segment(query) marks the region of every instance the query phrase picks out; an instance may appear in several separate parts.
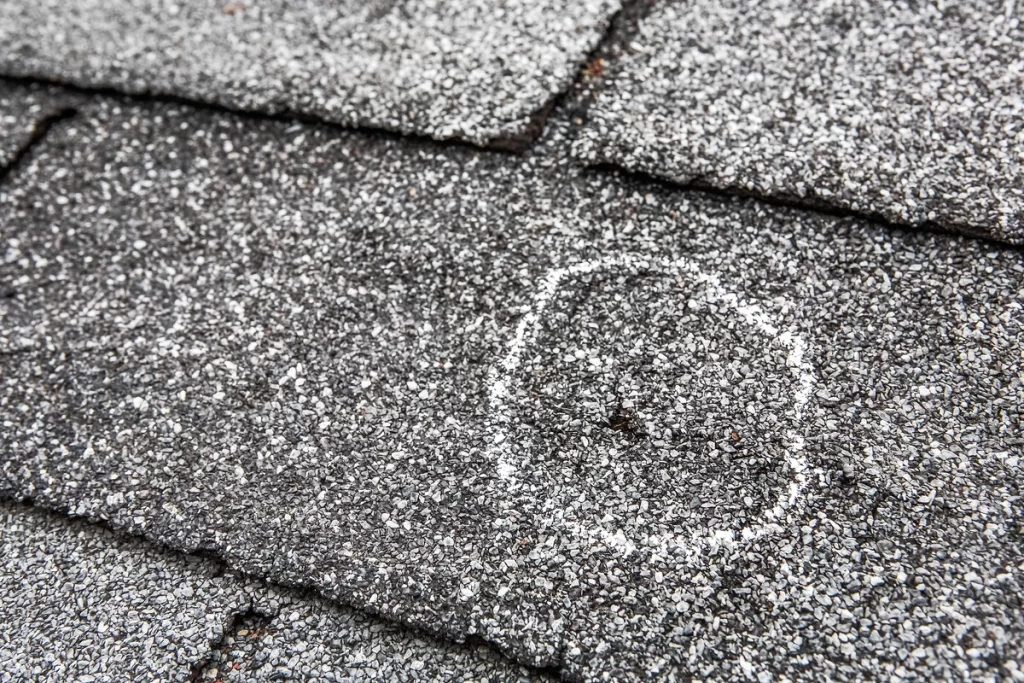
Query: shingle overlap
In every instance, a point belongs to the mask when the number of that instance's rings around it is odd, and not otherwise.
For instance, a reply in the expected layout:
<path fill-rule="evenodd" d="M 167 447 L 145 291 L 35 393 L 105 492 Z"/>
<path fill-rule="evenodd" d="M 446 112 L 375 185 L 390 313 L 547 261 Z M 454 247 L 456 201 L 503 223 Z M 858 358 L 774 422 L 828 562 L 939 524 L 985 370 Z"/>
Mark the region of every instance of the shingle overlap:
<path fill-rule="evenodd" d="M 648 673 L 730 680 L 740 676 L 859 680 L 915 673 L 934 677 L 1011 676 L 1021 658 L 1019 510 L 1024 280 L 1019 254 L 986 243 L 651 187 L 635 180 L 581 173 L 561 154 L 568 126 L 558 121 L 544 147 L 527 159 L 203 111 L 181 106 L 100 99 L 62 127 L 8 188 L 0 204 L 8 245 L 2 272 L 17 293 L 6 300 L 0 397 L 0 488 L 183 548 L 212 551 L 251 574 L 314 587 L 326 596 L 457 638 L 478 634 L 527 663 L 557 666 L 570 677 L 638 678 Z"/>
<path fill-rule="evenodd" d="M 0 80 L 0 173 L 7 171 L 50 120 L 73 108 L 77 98 L 62 89 L 32 84 L 22 84 Z"/>
<path fill-rule="evenodd" d="M 214 562 L 157 551 L 140 541 L 117 538 L 112 532 L 78 521 L 72 522 L 54 514 L 0 502 L 0 681 L 185 681 L 191 667 L 210 656 L 213 642 L 218 639 L 233 613 L 243 610 L 249 600 L 240 582 L 220 575 Z"/>
<path fill-rule="evenodd" d="M 1016 243 L 1024 243 L 1024 98 L 1024 37 L 1020 3 L 977 0 L 956 3 L 852 0 L 829 0 L 825 2 L 680 0 L 656 5 L 631 41 L 627 56 L 609 65 L 576 152 L 586 161 L 611 163 L 676 181 L 868 214 L 903 224 L 927 224 Z"/>
<path fill-rule="evenodd" d="M 205 0 L 79 0 L 70 5 L 56 0 L 4 3 L 0 7 L 0 72 L 9 75 L 54 79 L 82 86 L 178 96 L 237 109 L 273 114 L 283 112 L 345 124 L 507 147 L 523 147 L 537 134 L 549 102 L 570 84 L 589 51 L 597 45 L 619 5 L 615 0 L 511 0 L 433 0 L 429 2 L 292 0 L 259 0 L 252 2 Z"/>
<path fill-rule="evenodd" d="M 217 561 L 180 554 L 77 520 L 15 504 L 0 502 L 0 680 L 39 683 L 46 681 L 246 681 L 286 680 L 403 681 L 545 681 L 484 646 L 442 642 L 319 598 L 226 573 Z"/>

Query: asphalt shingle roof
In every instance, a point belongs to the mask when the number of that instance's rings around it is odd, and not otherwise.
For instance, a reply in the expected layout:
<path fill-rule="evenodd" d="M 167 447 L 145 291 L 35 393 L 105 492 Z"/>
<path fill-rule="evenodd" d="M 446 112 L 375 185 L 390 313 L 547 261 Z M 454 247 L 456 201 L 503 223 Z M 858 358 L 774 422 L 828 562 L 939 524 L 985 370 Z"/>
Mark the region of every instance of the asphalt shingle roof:
<path fill-rule="evenodd" d="M 645 18 L 625 57 L 609 66 L 608 78 L 590 111 L 590 123 L 576 150 L 584 160 L 616 164 L 676 181 L 842 208 L 904 224 L 930 224 L 1016 243 L 1024 243 L 1024 49 L 1024 27 L 1019 3 L 978 0 L 952 3 L 856 0 L 803 3 L 786 0 L 683 0 L 661 3 Z"/>
<path fill-rule="evenodd" d="M 728 678 L 746 670 L 795 677 L 894 675 L 904 648 L 922 670 L 993 672 L 1016 653 L 1020 613 L 1010 597 L 1019 587 L 1018 512 L 1024 266 L 1017 253 L 975 241 L 875 227 L 867 222 L 653 188 L 638 181 L 580 172 L 562 152 L 570 126 L 558 123 L 534 156 L 524 159 L 159 104 L 100 99 L 51 134 L 37 156 L 8 182 L 0 208 L 9 244 L 4 270 L 17 292 L 2 305 L 15 324 L 7 326 L 0 481 L 8 494 L 94 517 L 178 548 L 213 552 L 249 574 L 313 587 L 330 597 L 451 637 L 482 636 L 522 661 L 590 679 L 649 671 Z M 961 630 L 948 607 L 984 631 Z"/>
<path fill-rule="evenodd" d="M 76 96 L 61 89 L 37 84 L 22 84 L 5 82 L 0 84 L 0 172 L 5 171 L 16 162 L 21 151 L 31 144 L 34 137 L 43 132 L 48 123 L 73 107 L 78 100 Z"/>
<path fill-rule="evenodd" d="M 497 3 L 490 0 L 435 0 L 430 2 L 287 0 L 166 2 L 162 0 L 77 0 L 73 5 L 57 0 L 6 2 L 0 5 L 0 68 L 7 75 L 39 77 L 90 87 L 114 87 L 132 93 L 159 93 L 263 113 L 287 112 L 342 123 L 506 147 L 520 147 L 536 136 L 550 101 L 571 83 L 580 64 L 600 39 L 619 3 L 614 0 L 515 0 Z"/>
<path fill-rule="evenodd" d="M 768 199 L 703 192 L 618 169 L 671 175 L 684 152 L 640 137 L 614 99 L 630 91 L 644 36 L 664 31 L 658 50 L 687 53 L 662 22 L 681 5 L 631 6 L 548 114 L 543 134 L 522 155 L 289 118 L 262 99 L 249 114 L 171 99 L 0 82 L 5 111 L 0 147 L 10 150 L 0 183 L 0 499 L 32 501 L 52 514 L 8 506 L 0 531 L 23 569 L 2 571 L 39 588 L 39 615 L 56 612 L 70 581 L 48 567 L 78 564 L 83 587 L 114 620 L 138 600 L 164 600 L 170 583 L 243 592 L 242 606 L 201 598 L 186 616 L 140 618 L 140 638 L 108 644 L 90 612 L 34 616 L 32 597 L 10 596 L 0 651 L 21 660 L 9 634 L 37 630 L 65 665 L 107 673 L 157 643 L 186 642 L 187 658 L 155 662 L 173 680 L 260 680 L 272 676 L 406 680 L 534 678 L 799 681 L 919 678 L 994 680 L 1022 677 L 1021 457 L 1024 453 L 1024 262 L 969 183 L 930 205 L 935 214 L 982 216 L 971 227 L 1003 242 L 923 229 L 913 215 L 822 199 L 826 208 L 785 206 L 786 193 L 760 187 Z M 85 3 L 52 22 L 78 22 L 74 40 L 27 28 L 51 52 L 110 65 L 96 6 Z M 979 151 L 968 166 L 997 196 L 1014 198 L 1012 166 Z M 635 156 L 593 156 L 603 125 L 608 138 L 650 149 L 660 168 L 635 166 Z M 651 77 L 651 97 L 630 99 L 656 122 L 681 99 Z M 357 7 L 352 34 L 409 18 L 404 5 L 376 6 L 372 20 Z M 152 71 L 204 88 L 208 83 L 171 67 L 201 64 L 199 49 Z M 958 178 L 907 154 L 909 173 L 942 187 Z M 877 198 L 888 149 L 884 144 L 856 191 Z M 39 51 L 0 56 L 0 73 L 27 72 Z M 256 21 L 276 5 L 250 5 L 210 21 Z M 1012 156 L 1015 121 L 987 140 Z M 144 29 L 124 28 L 123 44 L 165 29 L 148 19 Z M 765 27 L 758 50 L 801 22 Z M 415 23 L 441 32 L 452 5 L 427 7 L 441 24 Z M 495 80 L 496 102 L 506 100 L 515 70 Z M 113 533 L 60 518 L 59 512 L 105 522 Z M 105 565 L 146 569 L 112 571 L 124 584 L 107 592 Z M 907 36 L 934 35 L 931 20 L 908 24 Z M 189 625 L 200 618 L 225 626 L 212 636 Z M 446 127 L 445 113 L 427 107 L 424 121 Z M 44 535 L 56 560 L 30 553 Z M 715 27 L 714 16 L 695 12 L 690 25 Z M 778 150 L 778 168 L 797 168 L 794 155 Z M 305 98 L 303 81 L 274 91 Z M 642 33 L 630 33 L 641 9 L 648 12 Z M 902 226 L 852 214 L 883 213 Z"/>
<path fill-rule="evenodd" d="M 107 529 L 16 504 L 0 503 L 0 634 L 0 677 L 6 681 L 144 681 L 219 680 L 228 683 L 275 680 L 376 681 L 398 677 L 406 681 L 543 681 L 551 677 L 536 676 L 481 645 L 445 643 L 295 590 L 264 585 L 225 571 L 218 561 L 174 553 L 138 539 L 121 538 Z"/>

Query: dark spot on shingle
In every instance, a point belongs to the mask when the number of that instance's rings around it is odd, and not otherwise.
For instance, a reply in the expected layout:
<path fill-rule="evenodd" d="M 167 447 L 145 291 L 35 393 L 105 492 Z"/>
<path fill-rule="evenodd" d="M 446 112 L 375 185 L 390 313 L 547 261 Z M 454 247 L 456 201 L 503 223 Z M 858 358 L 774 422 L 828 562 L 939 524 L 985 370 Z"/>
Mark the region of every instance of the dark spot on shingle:
<path fill-rule="evenodd" d="M 614 411 L 609 417 L 607 425 L 611 430 L 619 432 L 635 438 L 639 438 L 644 436 L 641 426 L 634 412 L 630 409 L 626 408 L 620 403 L 616 407 Z"/>

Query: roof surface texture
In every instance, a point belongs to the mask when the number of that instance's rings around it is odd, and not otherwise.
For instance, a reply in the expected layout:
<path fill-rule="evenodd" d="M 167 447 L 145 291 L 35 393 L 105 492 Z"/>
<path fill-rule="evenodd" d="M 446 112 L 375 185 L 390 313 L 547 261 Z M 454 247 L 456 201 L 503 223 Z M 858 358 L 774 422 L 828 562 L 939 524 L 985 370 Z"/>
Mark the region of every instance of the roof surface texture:
<path fill-rule="evenodd" d="M 931 224 L 1018 243 L 1024 242 L 1024 52 L 1024 27 L 1014 1 L 922 2 L 858 0 L 831 0 L 815 3 L 786 0 L 687 0 L 658 4 L 629 44 L 629 55 L 616 63 L 591 112 L 591 123 L 577 147 L 584 160 L 608 162 L 679 182 L 836 207 L 910 225 Z"/>
<path fill-rule="evenodd" d="M 0 5 L 0 69 L 10 75 L 39 77 L 93 87 L 114 87 L 131 92 L 176 95 L 234 108 L 268 113 L 289 112 L 340 123 L 513 147 L 534 136 L 548 102 L 571 83 L 581 62 L 600 39 L 618 5 L 614 0 L 508 0 L 357 1 L 269 0 L 248 3 L 213 0 L 78 0 L 70 6 L 61 0 L 6 2 Z"/>
<path fill-rule="evenodd" d="M 444 643 L 294 590 L 267 587 L 225 571 L 221 562 L 168 552 L 137 539 L 121 539 L 108 530 L 15 504 L 0 504 L 2 563 L 0 601 L 0 663 L 6 680 L 59 681 L 75 680 L 160 681 L 217 679 L 225 681 L 309 679 L 345 681 L 376 681 L 399 677 L 408 681 L 466 680 L 481 681 L 546 681 L 483 647 Z"/>
<path fill-rule="evenodd" d="M 0 680 L 307 680 L 617 680 L 1012 679 L 1024 667 L 1020 498 L 1024 411 L 1024 268 L 1019 239 L 1021 131 L 1012 116 L 1023 61 L 1013 9 L 961 8 L 960 30 L 987 46 L 964 74 L 938 9 L 848 4 L 807 16 L 794 5 L 707 7 L 698 2 L 628 6 L 608 32 L 613 5 L 448 3 L 371 5 L 152 3 L 125 0 L 44 13 L 45 3 L 3 5 L 0 25 L 20 47 L 0 57 L 0 111 L 0 498 L 0 584 Z M 785 125 L 752 127 L 790 78 L 796 85 Z M 414 94 L 405 78 L 418 70 L 457 84 Z M 922 46 L 919 66 L 897 64 L 888 40 Z M 491 145 L 516 137 L 521 156 L 426 136 Z M 29 81 L 28 75 L 82 86 L 71 89 Z M 328 63 L 365 65 L 332 73 Z"/>

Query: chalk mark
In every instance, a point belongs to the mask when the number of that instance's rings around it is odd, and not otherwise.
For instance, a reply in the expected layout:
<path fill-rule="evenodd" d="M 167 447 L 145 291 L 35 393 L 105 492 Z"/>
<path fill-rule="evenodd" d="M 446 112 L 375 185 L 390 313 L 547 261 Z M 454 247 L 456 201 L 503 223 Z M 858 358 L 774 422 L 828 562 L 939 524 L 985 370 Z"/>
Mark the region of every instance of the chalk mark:
<path fill-rule="evenodd" d="M 520 367 L 524 350 L 536 341 L 540 321 L 565 280 L 603 270 L 652 271 L 688 276 L 705 287 L 708 298 L 734 310 L 747 325 L 788 350 L 786 364 L 798 384 L 793 396 L 793 422 L 799 424 L 812 395 L 817 380 L 806 358 L 808 345 L 795 329 L 781 330 L 760 306 L 744 301 L 724 287 L 716 275 L 703 272 L 688 258 L 654 260 L 627 254 L 589 260 L 550 270 L 542 279 L 532 305 L 520 321 L 505 356 L 488 374 L 488 400 L 494 426 L 485 455 L 494 462 L 503 493 L 518 489 L 518 467 L 513 444 L 507 436 L 512 413 L 509 409 L 510 388 L 515 381 L 514 374 Z M 805 501 L 803 494 L 808 482 L 808 463 L 803 455 L 804 439 L 793 427 L 785 435 L 787 465 L 793 474 L 788 486 L 779 496 L 774 506 L 737 534 L 729 529 L 695 530 L 688 534 L 659 534 L 631 540 L 621 529 L 611 531 L 599 525 L 587 525 L 561 520 L 560 525 L 575 536 L 627 555 L 641 547 L 654 554 L 663 556 L 671 552 L 690 551 L 681 555 L 685 562 L 694 563 L 701 551 L 742 542 L 750 542 L 781 530 L 780 522 L 790 510 L 799 511 Z"/>

